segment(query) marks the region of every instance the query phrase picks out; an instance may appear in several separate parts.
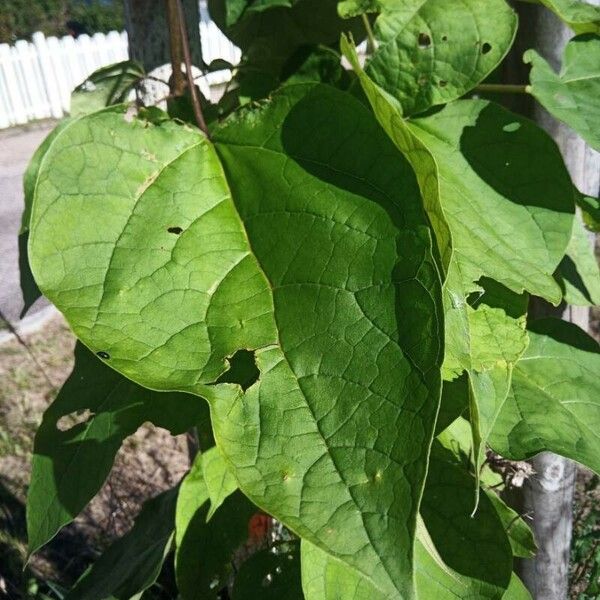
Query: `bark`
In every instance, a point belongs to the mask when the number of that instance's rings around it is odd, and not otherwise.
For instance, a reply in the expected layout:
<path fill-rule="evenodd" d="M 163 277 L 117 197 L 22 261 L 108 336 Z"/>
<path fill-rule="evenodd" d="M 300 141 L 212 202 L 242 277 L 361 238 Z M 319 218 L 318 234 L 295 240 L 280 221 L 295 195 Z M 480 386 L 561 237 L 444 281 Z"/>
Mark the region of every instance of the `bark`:
<path fill-rule="evenodd" d="M 171 62 L 170 53 L 169 31 L 167 20 L 167 3 L 163 0 L 125 0 L 125 15 L 126 25 L 129 41 L 129 54 L 131 59 L 136 60 L 142 64 L 148 72 L 157 67 Z M 183 8 L 185 13 L 193 65 L 202 66 L 202 59 L 199 28 L 199 5 L 198 0 L 182 0 Z"/>
<path fill-rule="evenodd" d="M 520 500 L 520 509 L 529 518 L 539 550 L 534 559 L 521 561 L 518 571 L 535 600 L 565 600 L 568 596 L 569 561 L 572 529 L 574 487 L 577 470 L 575 462 L 545 451 L 531 460 L 536 474 L 525 482 Z M 552 135 L 559 146 L 575 185 L 583 192 L 594 195 L 598 193 L 600 178 L 600 155 L 592 150 L 569 128 L 553 119 L 540 105 L 529 100 L 519 99 L 513 108 L 530 114 L 536 122 Z M 527 47 L 535 47 L 557 71 L 560 67 L 564 46 L 573 34 L 548 10 L 541 6 L 519 6 L 521 24 L 516 50 L 508 67 L 511 74 L 520 73 L 519 82 L 526 80 L 527 71 L 516 64 Z M 558 316 L 575 323 L 585 330 L 589 329 L 589 309 L 582 307 L 552 307 L 542 302 L 534 301 L 529 312 L 533 317 L 548 316 Z M 600 0 L 587 0 L 599 5 Z"/>

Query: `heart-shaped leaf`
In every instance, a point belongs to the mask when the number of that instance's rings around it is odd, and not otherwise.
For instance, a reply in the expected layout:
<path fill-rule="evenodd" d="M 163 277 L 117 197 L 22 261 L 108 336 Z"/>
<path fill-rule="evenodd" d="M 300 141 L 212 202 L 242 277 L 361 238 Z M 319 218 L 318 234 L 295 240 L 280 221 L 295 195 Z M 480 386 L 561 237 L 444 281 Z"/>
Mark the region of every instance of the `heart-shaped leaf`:
<path fill-rule="evenodd" d="M 551 451 L 579 462 L 600 473 L 600 391 L 598 375 L 600 371 L 600 348 L 596 342 L 575 325 L 555 319 L 541 319 L 530 324 L 530 346 L 515 367 L 510 392 L 492 432 L 489 444 L 503 456 L 517 460 L 528 458 L 542 451 Z"/>
<path fill-rule="evenodd" d="M 588 34 L 573 38 L 566 46 L 561 70 L 558 75 L 547 62 L 534 50 L 528 50 L 524 56 L 524 61 L 532 65 L 530 76 L 530 90 L 535 97 L 554 117 L 570 126 L 593 148 L 600 151 L 600 104 L 597 99 L 600 95 L 600 36 Z"/>
<path fill-rule="evenodd" d="M 64 129 L 43 159 L 34 204 L 30 247 L 33 269 L 41 287 L 63 312 L 80 338 L 117 370 L 148 387 L 195 392 L 209 399 L 216 441 L 246 496 L 294 531 L 354 566 L 390 592 L 410 595 L 412 586 L 412 539 L 440 392 L 441 283 L 433 256 L 431 236 L 414 173 L 360 101 L 326 86 L 289 86 L 263 107 L 243 112 L 214 133 L 214 146 L 197 131 L 172 123 L 153 124 L 112 111 L 98 112 Z M 240 350 L 254 352 L 260 378 L 248 388 L 219 381 L 232 357 Z"/>
<path fill-rule="evenodd" d="M 145 422 L 149 421 L 178 435 L 203 420 L 206 425 L 209 417 L 205 404 L 196 397 L 187 394 L 154 392 L 135 384 L 105 365 L 80 344 L 76 344 L 74 369 L 54 401 L 45 412 L 35 438 L 31 478 L 27 501 L 27 520 L 29 551 L 33 553 L 46 543 L 65 525 L 73 520 L 101 488 L 112 467 L 115 456 L 125 438 L 134 433 Z"/>
<path fill-rule="evenodd" d="M 439 599 L 446 600 L 481 598 L 496 599 L 513 597 L 504 595 L 512 586 L 511 580 L 512 556 L 503 525 L 487 496 L 483 497 L 477 517 L 470 517 L 473 481 L 437 443 L 432 454 L 431 468 L 423 497 L 424 518 L 419 527 L 415 548 L 416 596 L 419 600 Z M 306 600 L 332 600 L 339 598 L 358 600 L 389 600 L 396 597 L 379 588 L 356 571 L 303 540 L 302 545 L 302 582 Z M 468 538 L 469 544 L 457 542 Z"/>
<path fill-rule="evenodd" d="M 431 107 L 457 99 L 476 86 L 500 63 L 512 44 L 517 28 L 517 16 L 504 0 L 465 0 L 454 4 L 450 11 L 446 0 L 378 0 L 377 7 L 380 12 L 374 24 L 374 34 L 378 45 L 366 65 L 366 71 L 373 81 L 398 101 L 404 115 L 419 113 Z M 346 14 L 359 12 L 355 7 Z M 366 9 L 373 10 L 369 4 Z"/>
<path fill-rule="evenodd" d="M 584 0 L 538 0 L 544 5 L 555 13 L 561 19 L 566 23 L 578 34 L 591 32 L 596 33 L 600 33 L 600 7 L 592 5 Z"/>
<path fill-rule="evenodd" d="M 588 233 L 579 219 L 575 219 L 572 236 L 565 255 L 558 268 L 556 276 L 564 291 L 564 299 L 569 304 L 577 306 L 591 306 L 600 305 L 600 268 L 593 247 L 593 236 Z"/>

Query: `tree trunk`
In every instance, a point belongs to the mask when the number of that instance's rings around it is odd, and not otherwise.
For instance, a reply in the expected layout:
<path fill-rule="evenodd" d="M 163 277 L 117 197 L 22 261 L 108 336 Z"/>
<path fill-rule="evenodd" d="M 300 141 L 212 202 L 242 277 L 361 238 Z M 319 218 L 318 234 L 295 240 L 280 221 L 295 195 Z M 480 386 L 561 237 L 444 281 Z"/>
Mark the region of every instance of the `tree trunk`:
<path fill-rule="evenodd" d="M 167 21 L 167 3 L 163 0 L 125 0 L 125 14 L 126 28 L 129 40 L 129 55 L 131 59 L 140 62 L 148 72 L 155 68 L 171 61 L 170 55 L 169 32 Z M 183 8 L 186 16 L 192 61 L 194 65 L 202 66 L 202 59 L 199 28 L 199 0 L 182 0 Z"/>
<path fill-rule="evenodd" d="M 573 509 L 573 498 L 577 467 L 572 461 L 545 451 L 531 461 L 536 474 L 524 484 L 521 509 L 529 518 L 539 550 L 534 559 L 521 561 L 519 573 L 535 600 L 565 600 L 568 596 L 568 581 Z M 600 155 L 592 150 L 570 129 L 552 118 L 539 104 L 535 103 L 532 108 L 532 115 L 536 122 L 552 135 L 561 151 L 574 183 L 583 192 L 595 196 L 598 192 L 600 177 Z M 519 8 L 521 27 L 517 46 L 518 58 L 522 57 L 522 51 L 528 47 L 535 47 L 556 70 L 560 69 L 564 46 L 573 34 L 548 10 L 539 6 L 524 6 Z M 534 302 L 531 308 L 531 315 L 535 317 L 554 315 L 575 323 L 585 330 L 589 328 L 589 309 L 585 307 L 563 307 L 555 308 L 541 302 Z M 587 0 L 599 5 L 600 0 Z"/>

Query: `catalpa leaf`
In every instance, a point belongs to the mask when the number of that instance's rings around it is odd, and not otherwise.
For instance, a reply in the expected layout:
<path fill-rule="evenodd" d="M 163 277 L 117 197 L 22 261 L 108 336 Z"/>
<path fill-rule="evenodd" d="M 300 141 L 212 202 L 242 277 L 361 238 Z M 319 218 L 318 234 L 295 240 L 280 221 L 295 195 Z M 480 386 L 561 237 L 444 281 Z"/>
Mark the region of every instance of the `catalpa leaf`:
<path fill-rule="evenodd" d="M 61 130 L 68 124 L 69 119 L 64 119 L 48 134 L 34 153 L 23 176 L 24 206 L 18 240 L 19 268 L 19 275 L 20 285 L 23 297 L 23 308 L 19 317 L 23 318 L 30 308 L 42 295 L 36 283 L 30 268 L 28 253 L 29 228 L 31 208 L 40 164 L 43 157 L 53 141 Z"/>
<path fill-rule="evenodd" d="M 404 115 L 419 113 L 431 107 L 457 99 L 473 88 L 497 66 L 511 47 L 517 28 L 517 16 L 504 0 L 464 0 L 448 9 L 447 0 L 379 0 L 377 4 L 380 13 L 373 25 L 377 48 L 366 64 L 366 72 L 376 84 L 393 96 L 400 104 Z M 347 10 L 342 3 L 343 14 L 353 13 L 357 9 Z"/>
<path fill-rule="evenodd" d="M 514 557 L 532 558 L 537 550 L 531 529 L 519 515 L 502 501 L 496 492 L 497 488 L 503 484 L 503 479 L 486 464 L 481 470 L 480 477 L 482 488 L 494 507 L 505 529 Z M 452 424 L 439 434 L 437 438 L 444 447 L 452 452 L 459 463 L 463 465 L 470 471 L 473 464 L 473 444 L 471 424 L 464 417 L 458 417 Z M 461 404 L 466 405 L 468 398 L 468 391 L 465 386 L 455 387 L 464 377 L 451 383 L 457 397 L 461 390 L 464 397 Z"/>
<path fill-rule="evenodd" d="M 411 121 L 408 126 L 434 156 L 439 169 L 441 202 L 452 233 L 455 257 L 464 291 L 468 293 L 475 290 L 473 283 L 483 276 L 496 280 L 517 293 L 527 290 L 556 304 L 562 299 L 560 289 L 552 277 L 552 273 L 564 255 L 570 238 L 574 215 L 574 195 L 569 175 L 556 145 L 546 133 L 530 121 L 511 112 L 494 103 L 482 100 L 462 100 L 450 104 L 435 114 Z"/>
<path fill-rule="evenodd" d="M 406 155 L 418 175 L 426 208 L 447 266 L 449 253 L 456 264 L 456 284 L 450 286 L 461 302 L 465 301 L 465 296 L 481 288 L 474 284 L 483 276 L 496 280 L 518 293 L 526 290 L 557 304 L 561 301 L 561 290 L 551 275 L 564 255 L 570 239 L 575 210 L 572 184 L 558 148 L 548 135 L 528 120 L 512 113 L 494 103 L 481 100 L 464 100 L 452 103 L 431 116 L 410 120 L 403 120 L 391 97 L 371 80 L 360 67 L 352 46 L 343 38 L 341 49 L 352 65 L 381 125 L 401 152 Z M 444 222 L 449 228 L 451 239 L 445 231 Z"/>
<path fill-rule="evenodd" d="M 487 438 L 507 394 L 512 366 L 527 347 L 527 336 L 524 330 L 524 306 L 517 295 L 526 290 L 559 303 L 562 293 L 551 274 L 564 254 L 570 235 L 575 211 L 572 184 L 556 145 L 541 129 L 495 104 L 483 101 L 457 101 L 431 116 L 404 121 L 390 96 L 373 82 L 361 68 L 352 46 L 343 38 L 342 50 L 356 72 L 378 119 L 399 150 L 407 156 L 416 171 L 427 211 L 441 247 L 447 249 L 442 254 L 447 270 L 444 293 L 446 354 L 443 373 L 446 378 L 456 377 L 463 370 L 468 370 L 471 390 L 470 402 L 478 474 Z M 494 279 L 510 289 L 495 284 L 493 306 L 482 304 L 474 308 L 468 304 L 471 293 L 485 291 L 478 282 L 483 278 Z M 554 182 L 549 183 L 547 164 L 554 165 Z M 536 148 L 534 161 L 524 149 Z"/>
<path fill-rule="evenodd" d="M 435 447 L 432 457 L 432 466 L 423 498 L 424 518 L 419 527 L 415 548 L 416 596 L 419 600 L 439 599 L 444 600 L 483 598 L 481 599 L 502 599 L 511 581 L 512 556 L 503 526 L 488 498 L 483 496 L 479 512 L 475 518 L 470 517 L 473 480 L 453 459 L 449 459 L 441 447 Z M 397 596 L 387 594 L 358 572 L 304 540 L 302 544 L 302 582 L 306 600 L 388 600 Z M 457 541 L 468 539 L 468 545 Z"/>
<path fill-rule="evenodd" d="M 175 507 L 178 488 L 173 488 L 146 502 L 137 518 L 131 530 L 109 547 L 93 565 L 82 576 L 66 596 L 64 600 L 127 600 L 140 597 L 141 593 L 154 584 L 160 573 L 165 558 L 171 547 L 173 536 Z"/>
<path fill-rule="evenodd" d="M 511 577 L 510 583 L 505 593 L 502 597 L 502 600 L 533 600 L 531 595 L 519 577 L 514 573 L 513 573 Z"/>
<path fill-rule="evenodd" d="M 582 213 L 583 222 L 588 229 L 596 233 L 600 232 L 600 199 L 582 194 L 577 191 L 576 194 L 576 202 Z"/>
<path fill-rule="evenodd" d="M 594 306 L 600 305 L 600 270 L 593 246 L 593 235 L 588 234 L 580 220 L 576 219 L 574 223 L 572 235 L 567 251 L 557 270 L 556 276 L 563 289 L 564 299 L 568 304 L 578 306 Z"/>
<path fill-rule="evenodd" d="M 379 12 L 380 6 L 379 0 L 342 0 L 338 2 L 338 12 L 342 18 L 349 18 L 361 15 L 365 13 Z"/>
<path fill-rule="evenodd" d="M 532 558 L 536 555 L 537 547 L 531 529 L 519 515 L 501 499 L 495 491 L 491 490 L 486 490 L 486 494 L 504 525 L 511 547 L 514 556 L 524 558 Z"/>
<path fill-rule="evenodd" d="M 596 342 L 575 325 L 555 319 L 541 319 L 529 325 L 530 344 L 525 354 L 515 367 L 510 391 L 490 437 L 490 445 L 501 455 L 514 460 L 529 458 L 542 451 L 551 451 L 580 462 L 596 472 L 600 472 L 600 394 L 598 374 L 600 370 L 600 349 Z"/>
<path fill-rule="evenodd" d="M 77 117 L 116 104 L 126 101 L 129 94 L 137 83 L 145 77 L 145 73 L 141 65 L 131 59 L 108 65 L 95 71 L 73 90 L 71 97 L 70 116 Z"/>
<path fill-rule="evenodd" d="M 396 596 L 386 594 L 360 573 L 354 570 L 344 563 L 328 555 L 322 550 L 302 539 L 302 583 L 305 600 L 393 600 Z M 415 543 L 416 594 L 417 600 L 428 600 L 432 598 L 443 600 L 465 600 L 482 599 L 495 600 L 513 598 L 509 593 L 513 580 L 504 594 L 499 590 L 463 576 L 451 569 L 443 563 L 431 542 L 417 539 Z"/>
<path fill-rule="evenodd" d="M 254 12 L 260 12 L 278 7 L 289 8 L 298 0 L 224 0 L 223 4 L 225 12 L 225 23 L 227 27 L 231 27 L 250 15 Z"/>
<path fill-rule="evenodd" d="M 105 365 L 82 345 L 78 343 L 75 350 L 75 364 L 72 372 L 54 401 L 45 412 L 35 437 L 31 478 L 27 501 L 27 520 L 29 551 L 33 553 L 46 543 L 65 525 L 74 519 L 100 489 L 109 473 L 116 454 L 125 438 L 134 433 L 144 423 L 148 421 L 170 430 L 174 435 L 181 434 L 197 423 L 209 418 L 204 403 L 194 396 L 176 393 L 159 393 L 140 387 Z"/>
<path fill-rule="evenodd" d="M 204 482 L 208 491 L 211 506 L 206 519 L 210 519 L 226 499 L 229 496 L 237 489 L 237 484 L 233 476 L 227 467 L 223 458 L 216 448 L 201 454 L 198 459 L 202 464 L 202 471 Z"/>
<path fill-rule="evenodd" d="M 554 117 L 570 126 L 593 148 L 600 151 L 600 104 L 597 99 L 600 95 L 600 36 L 587 34 L 576 37 L 569 41 L 565 49 L 562 67 L 559 75 L 535 50 L 528 50 L 524 56 L 524 61 L 532 65 L 530 76 L 530 91 L 534 96 Z"/>
<path fill-rule="evenodd" d="M 592 5 L 584 0 L 538 0 L 544 5 L 551 10 L 562 20 L 572 28 L 575 33 L 600 33 L 600 7 Z"/>
<path fill-rule="evenodd" d="M 283 72 L 297 53 L 323 45 L 333 47 L 338 41 L 342 31 L 351 31 L 358 36 L 364 35 L 364 28 L 359 19 L 346 21 L 337 14 L 337 0 L 297 0 L 287 3 L 270 0 L 250 3 L 246 0 L 233 2 L 226 0 L 209 0 L 208 5 L 211 16 L 219 27 L 243 52 L 243 59 L 235 76 L 242 100 L 260 99 L 265 97 L 290 75 Z M 233 7 L 243 10 L 234 21 L 227 13 Z"/>
<path fill-rule="evenodd" d="M 440 185 L 437 165 L 431 153 L 413 133 L 402 116 L 401 110 L 394 98 L 372 81 L 362 68 L 351 38 L 342 35 L 340 46 L 342 53 L 349 62 L 359 79 L 362 88 L 381 126 L 394 144 L 410 163 L 415 173 L 421 191 L 423 205 L 435 234 L 441 271 L 446 275 L 452 258 L 452 237 L 440 198 Z"/>
<path fill-rule="evenodd" d="M 424 524 L 438 553 L 446 565 L 456 572 L 472 581 L 492 597 L 503 592 L 508 587 L 512 569 L 512 553 L 504 525 L 486 494 L 481 496 L 477 513 L 472 516 L 472 499 L 474 480 L 465 470 L 463 465 L 455 459 L 453 454 L 436 441 L 433 446 L 428 475 L 420 510 Z M 469 540 L 468 544 L 457 544 L 457 540 Z"/>
<path fill-rule="evenodd" d="M 91 115 L 61 133 L 43 161 L 35 197 L 30 245 L 33 269 L 42 289 L 64 313 L 77 334 L 115 369 L 149 387 L 193 392 L 209 399 L 216 442 L 245 495 L 295 532 L 351 564 L 392 594 L 412 594 L 412 539 L 439 399 L 442 352 L 441 284 L 433 254 L 431 236 L 413 170 L 376 124 L 369 110 L 351 96 L 324 86 L 289 86 L 262 107 L 242 112 L 214 133 L 214 145 L 197 131 L 172 123 L 153 124 L 108 110 Z M 243 349 L 254 353 L 260 377 L 249 387 L 219 382 L 230 358 Z"/>
<path fill-rule="evenodd" d="M 262 549 L 252 555 L 242 565 L 236 575 L 232 593 L 233 600 L 280 600 L 284 598 L 288 600 L 305 600 L 302 590 L 300 560 L 300 542 L 296 540 L 287 544 L 285 549 L 279 550 L 275 546 L 269 549 Z"/>
<path fill-rule="evenodd" d="M 231 484 L 217 501 L 218 505 L 210 498 L 210 486 L 206 483 L 212 478 L 227 480 L 230 476 L 217 448 L 211 448 L 196 458 L 190 471 L 182 481 L 178 497 L 175 518 L 175 574 L 179 592 L 185 600 L 216 600 L 234 572 L 233 561 L 234 552 L 248 539 L 249 521 L 258 510 Z"/>

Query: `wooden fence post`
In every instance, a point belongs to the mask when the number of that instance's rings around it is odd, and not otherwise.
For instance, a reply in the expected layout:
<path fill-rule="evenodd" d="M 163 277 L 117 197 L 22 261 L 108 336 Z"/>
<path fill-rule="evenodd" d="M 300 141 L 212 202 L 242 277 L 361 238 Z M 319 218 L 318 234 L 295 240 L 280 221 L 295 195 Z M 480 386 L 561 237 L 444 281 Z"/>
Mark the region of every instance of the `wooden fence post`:
<path fill-rule="evenodd" d="M 58 77 L 51 60 L 51 53 L 45 37 L 42 32 L 37 32 L 32 35 L 33 44 L 36 50 L 41 72 L 42 79 L 46 94 L 50 107 L 50 117 L 59 118 L 63 116 L 63 109 L 61 97 L 58 85 Z"/>

